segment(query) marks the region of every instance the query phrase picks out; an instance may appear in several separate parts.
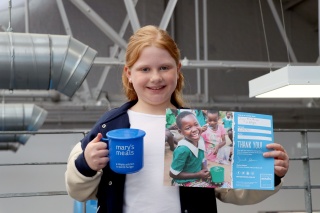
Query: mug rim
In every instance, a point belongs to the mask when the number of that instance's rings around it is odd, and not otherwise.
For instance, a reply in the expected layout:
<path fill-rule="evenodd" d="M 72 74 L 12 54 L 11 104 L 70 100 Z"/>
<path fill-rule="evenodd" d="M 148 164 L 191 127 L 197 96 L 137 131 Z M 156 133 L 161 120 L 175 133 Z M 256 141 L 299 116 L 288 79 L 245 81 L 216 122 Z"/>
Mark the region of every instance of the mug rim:
<path fill-rule="evenodd" d="M 129 139 L 143 138 L 144 137 L 146 133 L 143 130 L 134 128 L 121 128 L 119 129 L 115 129 L 108 132 L 107 133 L 106 135 L 108 139 L 128 140 Z M 133 135 L 129 135 L 131 136 L 125 135 L 124 134 L 127 133 L 136 133 Z M 123 132 L 122 134 L 120 133 Z"/>

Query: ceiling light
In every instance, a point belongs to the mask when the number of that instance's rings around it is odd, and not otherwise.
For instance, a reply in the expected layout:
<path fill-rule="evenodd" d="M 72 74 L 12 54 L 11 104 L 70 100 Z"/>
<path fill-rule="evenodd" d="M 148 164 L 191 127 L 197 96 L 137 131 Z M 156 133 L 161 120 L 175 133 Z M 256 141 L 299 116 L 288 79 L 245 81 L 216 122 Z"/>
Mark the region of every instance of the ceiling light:
<path fill-rule="evenodd" d="M 287 66 L 257 78 L 249 81 L 249 97 L 264 98 L 320 98 L 320 66 L 291 66 Z"/>

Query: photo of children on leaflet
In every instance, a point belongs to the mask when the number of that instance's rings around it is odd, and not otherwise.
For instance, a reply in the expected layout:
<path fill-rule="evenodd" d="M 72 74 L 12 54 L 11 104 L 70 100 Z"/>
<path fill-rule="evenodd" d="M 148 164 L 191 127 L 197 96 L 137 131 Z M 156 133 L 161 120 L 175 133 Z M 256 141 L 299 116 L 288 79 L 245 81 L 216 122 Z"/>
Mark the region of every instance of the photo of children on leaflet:
<path fill-rule="evenodd" d="M 164 185 L 171 186 L 200 187 L 215 188 L 219 187 L 226 188 L 231 188 L 231 171 L 232 161 L 233 139 L 232 129 L 233 119 L 233 113 L 229 111 L 203 110 L 197 109 L 181 109 L 175 110 L 173 114 L 171 109 L 167 109 L 166 118 L 167 122 L 166 135 Z M 169 128 L 173 126 L 175 128 Z"/>

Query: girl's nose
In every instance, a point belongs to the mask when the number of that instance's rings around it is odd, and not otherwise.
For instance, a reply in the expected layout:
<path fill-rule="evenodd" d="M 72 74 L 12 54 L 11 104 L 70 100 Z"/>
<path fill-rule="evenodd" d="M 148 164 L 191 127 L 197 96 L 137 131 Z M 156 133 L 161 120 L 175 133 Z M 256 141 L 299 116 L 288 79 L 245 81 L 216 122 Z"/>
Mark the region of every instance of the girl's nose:
<path fill-rule="evenodd" d="M 198 127 L 194 126 L 191 128 L 192 133 L 193 132 L 194 132 L 198 131 Z"/>
<path fill-rule="evenodd" d="M 162 77 L 159 71 L 155 70 L 151 72 L 151 81 L 153 82 L 157 82 L 162 80 Z"/>

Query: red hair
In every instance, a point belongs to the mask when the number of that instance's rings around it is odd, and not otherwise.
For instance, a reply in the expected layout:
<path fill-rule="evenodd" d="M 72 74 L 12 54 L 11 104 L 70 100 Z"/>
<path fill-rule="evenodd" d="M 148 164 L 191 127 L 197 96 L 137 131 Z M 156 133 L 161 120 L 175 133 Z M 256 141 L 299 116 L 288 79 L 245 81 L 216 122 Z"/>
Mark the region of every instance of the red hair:
<path fill-rule="evenodd" d="M 167 50 L 172 57 L 175 61 L 178 68 L 180 61 L 180 51 L 175 42 L 170 36 L 167 32 L 155 26 L 148 25 L 139 29 L 137 32 L 130 37 L 126 52 L 126 61 L 125 65 L 127 68 L 131 68 L 139 58 L 142 51 L 145 47 L 153 46 Z M 178 108 L 183 107 L 184 103 L 182 96 L 182 91 L 184 84 L 184 78 L 181 72 L 178 72 L 179 78 L 178 76 L 177 85 L 171 97 L 171 103 L 178 107 Z M 129 81 L 126 75 L 125 69 L 123 69 L 122 78 L 122 82 L 124 91 L 126 96 L 130 101 L 139 99 L 132 85 Z"/>

